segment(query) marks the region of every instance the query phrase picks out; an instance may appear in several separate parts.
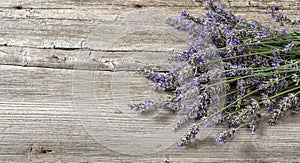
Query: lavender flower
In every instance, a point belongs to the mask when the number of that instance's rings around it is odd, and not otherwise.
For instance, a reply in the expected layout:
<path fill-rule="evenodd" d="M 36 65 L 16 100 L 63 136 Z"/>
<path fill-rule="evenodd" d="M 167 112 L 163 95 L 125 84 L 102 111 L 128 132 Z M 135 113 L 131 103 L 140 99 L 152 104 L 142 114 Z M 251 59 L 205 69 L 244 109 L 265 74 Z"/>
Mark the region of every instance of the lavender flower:
<path fill-rule="evenodd" d="M 288 95 L 288 96 L 283 97 L 280 101 L 278 105 L 278 109 L 275 109 L 273 115 L 272 113 L 272 117 L 269 121 L 270 126 L 271 125 L 275 125 L 280 118 L 290 109 L 295 106 L 298 105 L 298 100 L 299 100 L 297 96 L 294 95 L 296 94 L 291 93 L 289 94 Z"/>
<path fill-rule="evenodd" d="M 297 74 L 293 74 L 291 78 L 293 82 L 295 82 L 296 87 L 298 85 L 300 80 Z"/>
<path fill-rule="evenodd" d="M 250 128 L 252 136 L 253 135 L 254 135 L 256 129 L 258 125 L 258 123 L 256 119 L 258 119 L 256 117 L 252 117 L 251 120 L 251 121 L 248 126 Z"/>
<path fill-rule="evenodd" d="M 285 46 L 284 50 L 282 50 L 286 53 L 288 53 L 290 50 L 291 52 L 291 50 L 295 45 L 296 47 L 296 43 L 297 42 L 293 41 L 292 42 Z"/>
<path fill-rule="evenodd" d="M 162 108 L 164 106 L 164 102 L 160 99 L 146 99 L 148 100 L 144 100 L 144 102 L 137 104 L 128 104 L 128 105 L 131 109 L 135 109 L 136 111 L 140 111 L 142 113 L 148 113 L 158 109 L 158 108 Z"/>
<path fill-rule="evenodd" d="M 228 138 L 232 138 L 232 140 L 235 136 L 235 134 L 236 130 L 234 128 L 227 131 L 224 131 L 216 135 L 216 137 L 215 141 L 222 144 L 226 143 L 226 141 Z"/>
<path fill-rule="evenodd" d="M 217 124 L 227 123 L 229 130 L 219 133 L 216 137 L 216 142 L 224 143 L 230 138 L 234 138 L 237 130 L 242 127 L 248 126 L 253 135 L 258 126 L 258 122 L 263 118 L 269 118 L 269 123 L 273 125 L 290 110 L 298 113 L 300 87 L 298 86 L 299 82 L 300 68 L 300 33 L 287 31 L 286 29 L 276 29 L 265 26 L 257 21 L 249 21 L 238 17 L 226 10 L 221 6 L 216 5 L 214 0 L 200 0 L 201 3 L 206 2 L 204 7 L 206 11 L 204 17 L 193 16 L 185 11 L 181 12 L 178 18 L 168 18 L 167 23 L 178 30 L 182 30 L 187 32 L 190 43 L 188 47 L 172 56 L 168 59 L 169 63 L 177 66 L 168 72 L 155 72 L 151 70 L 143 69 L 139 70 L 138 72 L 153 81 L 155 90 L 160 91 L 165 91 L 169 94 L 166 99 L 158 101 L 156 100 L 147 100 L 142 103 L 129 105 L 131 108 L 141 112 L 149 112 L 161 107 L 167 107 L 174 111 L 178 111 L 182 115 L 176 122 L 174 126 L 175 130 L 183 126 L 186 122 L 191 121 L 194 123 L 188 130 L 178 144 L 179 147 L 187 145 L 189 141 L 195 138 L 200 129 L 199 127 L 208 120 L 212 123 Z M 282 24 L 299 22 L 290 19 L 282 12 L 278 12 L 279 8 L 275 6 L 271 6 L 270 12 L 273 19 Z"/>
<path fill-rule="evenodd" d="M 178 147 L 181 147 L 188 144 L 188 143 L 191 139 L 195 139 L 197 134 L 198 134 L 199 130 L 199 126 L 197 124 L 193 124 L 186 133 L 184 137 L 178 142 Z"/>

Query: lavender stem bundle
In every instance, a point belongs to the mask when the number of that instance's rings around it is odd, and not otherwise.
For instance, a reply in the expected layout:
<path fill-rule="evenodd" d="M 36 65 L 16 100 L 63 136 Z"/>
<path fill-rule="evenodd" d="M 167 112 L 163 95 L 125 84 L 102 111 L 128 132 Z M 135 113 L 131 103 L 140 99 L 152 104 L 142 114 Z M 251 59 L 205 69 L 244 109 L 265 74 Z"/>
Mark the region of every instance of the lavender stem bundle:
<path fill-rule="evenodd" d="M 234 138 L 239 129 L 247 126 L 253 135 L 258 126 L 258 122 L 267 118 L 270 125 L 274 125 L 288 112 L 297 113 L 299 109 L 300 79 L 300 32 L 275 29 L 276 28 L 265 26 L 256 21 L 249 21 L 239 18 L 230 12 L 226 11 L 223 6 L 217 6 L 213 0 L 206 2 L 204 7 L 207 11 L 204 18 L 192 16 L 184 10 L 177 19 L 171 18 L 166 22 L 177 29 L 188 32 L 190 43 L 189 47 L 183 51 L 177 53 L 169 58 L 170 63 L 178 66 L 167 72 L 156 72 L 146 69 L 140 69 L 138 72 L 153 81 L 155 90 L 169 92 L 169 95 L 163 99 L 148 99 L 141 103 L 128 105 L 133 109 L 145 113 L 164 107 L 183 113 L 182 117 L 174 124 L 174 131 L 182 126 L 187 122 L 192 121 L 193 125 L 189 127 L 186 133 L 178 142 L 178 146 L 188 145 L 189 142 L 196 137 L 202 125 L 208 123 L 217 125 L 224 124 L 228 126 L 227 130 L 216 135 L 216 142 L 225 143 L 228 138 Z M 292 20 L 284 16 L 282 12 L 277 13 L 276 9 L 273 5 L 270 10 L 271 15 L 274 20 L 282 25 L 288 23 L 296 25 L 300 24 L 300 20 Z"/>

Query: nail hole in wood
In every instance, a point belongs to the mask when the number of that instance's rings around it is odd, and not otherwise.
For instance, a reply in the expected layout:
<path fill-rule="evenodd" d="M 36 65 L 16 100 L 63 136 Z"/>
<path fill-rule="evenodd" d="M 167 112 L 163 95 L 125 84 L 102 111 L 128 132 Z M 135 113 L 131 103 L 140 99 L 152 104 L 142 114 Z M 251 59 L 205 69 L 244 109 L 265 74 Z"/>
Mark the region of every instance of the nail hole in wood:
<path fill-rule="evenodd" d="M 24 8 L 22 7 L 24 6 L 19 5 L 17 6 L 12 7 L 19 10 Z"/>
<path fill-rule="evenodd" d="M 38 149 L 39 153 L 48 153 L 53 151 L 51 149 L 47 149 L 43 147 L 41 147 Z"/>
<path fill-rule="evenodd" d="M 142 8 L 143 6 L 139 4 L 135 4 L 134 7 L 135 8 Z"/>

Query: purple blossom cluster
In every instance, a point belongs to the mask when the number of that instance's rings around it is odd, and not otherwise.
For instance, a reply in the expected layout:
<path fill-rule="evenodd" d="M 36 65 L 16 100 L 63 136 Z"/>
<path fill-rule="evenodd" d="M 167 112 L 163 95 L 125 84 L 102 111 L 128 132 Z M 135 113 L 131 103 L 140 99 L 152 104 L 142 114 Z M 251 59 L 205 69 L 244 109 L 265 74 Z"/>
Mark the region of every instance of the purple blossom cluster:
<path fill-rule="evenodd" d="M 217 134 L 216 138 L 216 142 L 223 144 L 227 142 L 225 141 L 229 138 L 234 138 L 236 131 L 236 129 L 230 129 L 232 130 L 227 130 L 222 132 L 218 134 Z"/>
<path fill-rule="evenodd" d="M 272 17 L 276 22 L 280 22 L 282 26 L 283 24 L 284 26 L 284 23 L 296 24 L 300 24 L 300 19 L 296 20 L 298 19 L 292 19 L 288 18 L 281 10 L 279 13 L 275 11 L 279 10 L 278 7 L 274 6 L 273 5 L 270 9 L 270 12 Z"/>
<path fill-rule="evenodd" d="M 188 130 L 183 138 L 182 137 L 178 144 L 178 147 L 181 147 L 188 144 L 190 140 L 195 138 L 199 131 L 199 126 L 197 124 L 193 124 Z"/>
<path fill-rule="evenodd" d="M 206 14 L 202 17 L 196 17 L 184 11 L 176 18 L 168 18 L 167 23 L 176 29 L 186 31 L 188 35 L 190 42 L 189 46 L 185 49 L 168 58 L 169 63 L 177 66 L 167 72 L 156 72 L 146 69 L 141 69 L 138 72 L 153 81 L 155 90 L 168 92 L 168 96 L 164 99 L 160 100 L 147 100 L 142 103 L 129 105 L 131 108 L 143 112 L 149 112 L 161 107 L 168 108 L 184 114 L 174 124 L 175 130 L 187 122 L 193 121 L 193 125 L 189 128 L 184 136 L 178 142 L 179 147 L 187 145 L 192 139 L 196 138 L 201 126 L 209 121 L 216 125 L 226 124 L 229 129 L 216 135 L 216 142 L 224 143 L 230 138 L 234 138 L 239 128 L 246 126 L 250 129 L 253 135 L 257 129 L 259 122 L 268 117 L 270 126 L 276 124 L 280 118 L 290 111 L 297 113 L 299 106 L 299 98 L 300 88 L 299 84 L 300 62 L 300 33 L 286 30 L 271 28 L 259 22 L 246 20 L 238 17 L 226 10 L 220 4 L 219 6 L 212 0 L 198 2 L 205 3 Z M 277 13 L 278 8 L 274 6 L 271 9 L 271 15 L 274 20 L 281 23 L 288 22 L 295 24 L 300 24 L 298 21 L 293 21 L 286 16 L 281 12 Z"/>

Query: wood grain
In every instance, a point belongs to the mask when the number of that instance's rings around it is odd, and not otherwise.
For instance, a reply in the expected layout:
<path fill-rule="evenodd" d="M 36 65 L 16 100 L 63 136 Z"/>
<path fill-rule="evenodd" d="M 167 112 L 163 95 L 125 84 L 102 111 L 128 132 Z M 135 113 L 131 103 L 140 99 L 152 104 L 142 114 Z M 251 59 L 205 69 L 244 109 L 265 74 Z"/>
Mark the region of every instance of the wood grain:
<path fill-rule="evenodd" d="M 194 14 L 204 14 L 203 10 L 197 7 L 196 3 L 188 0 L 176 0 L 172 1 L 158 0 L 97 0 L 26 0 L 6 1 L 0 0 L 0 95 L 0 160 L 4 162 L 154 162 L 255 162 L 300 162 L 300 115 L 290 115 L 282 120 L 277 126 L 271 127 L 262 124 L 256 135 L 251 135 L 248 129 L 241 130 L 235 140 L 224 145 L 214 144 L 214 134 L 222 130 L 222 127 L 215 128 L 210 136 L 202 140 L 197 140 L 188 148 L 176 148 L 176 138 L 171 146 L 151 154 L 139 155 L 118 152 L 117 147 L 122 147 L 132 143 L 130 138 L 124 139 L 122 146 L 121 141 L 110 138 L 112 129 L 107 130 L 105 125 L 113 125 L 134 134 L 140 131 L 140 135 L 150 139 L 151 133 L 171 122 L 173 113 L 165 112 L 144 122 L 134 117 L 138 115 L 128 110 L 124 105 L 128 101 L 140 101 L 152 95 L 150 82 L 134 74 L 134 70 L 143 67 L 150 67 L 157 70 L 167 70 L 171 67 L 166 61 L 167 57 L 177 51 L 184 49 L 187 45 L 186 33 L 174 30 L 165 23 L 166 17 L 175 17 L 184 9 Z M 290 18 L 300 18 L 300 2 L 296 0 L 261 0 L 255 1 L 233 0 L 223 2 L 225 6 L 242 17 L 248 19 L 256 19 L 269 24 L 268 8 L 273 5 L 279 6 Z M 167 134 L 161 139 L 151 139 L 153 144 L 170 140 Z M 97 117 L 99 112 L 105 113 L 106 117 Z M 128 91 L 120 91 L 126 86 Z M 98 135 L 90 130 L 99 131 Z M 88 109 L 82 111 L 83 106 Z M 101 122 L 103 126 L 96 126 Z M 145 148 L 151 144 L 144 144 Z M 127 150 L 133 152 L 135 148 Z M 103 140 L 98 138 L 104 135 Z"/>

